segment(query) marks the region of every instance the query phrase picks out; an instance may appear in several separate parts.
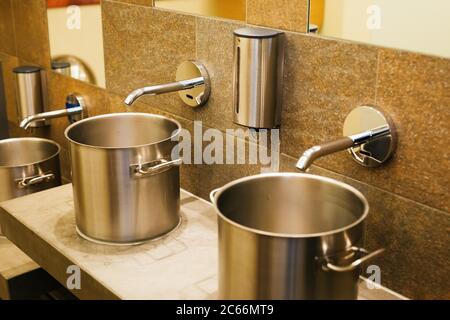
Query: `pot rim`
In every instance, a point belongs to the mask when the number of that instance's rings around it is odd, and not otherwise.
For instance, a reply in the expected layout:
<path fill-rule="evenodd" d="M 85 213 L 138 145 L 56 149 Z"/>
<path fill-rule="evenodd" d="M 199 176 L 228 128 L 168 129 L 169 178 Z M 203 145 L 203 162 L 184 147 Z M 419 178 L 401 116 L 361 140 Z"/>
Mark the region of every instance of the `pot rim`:
<path fill-rule="evenodd" d="M 14 138 L 4 139 L 0 140 L 0 144 L 7 143 L 7 142 L 24 141 L 36 141 L 49 143 L 53 145 L 57 148 L 55 152 L 52 155 L 42 159 L 38 161 L 21 164 L 15 165 L 7 165 L 9 166 L 0 165 L 0 169 L 5 169 L 20 168 L 39 164 L 47 161 L 51 159 L 60 154 L 61 149 L 60 145 L 56 142 L 52 140 L 43 138 L 33 137 L 22 137 L 18 138 Z"/>
<path fill-rule="evenodd" d="M 124 112 L 120 113 L 113 113 L 101 115 L 96 116 L 84 119 L 76 122 L 67 127 L 64 133 L 65 137 L 69 142 L 83 147 L 102 150 L 126 150 L 145 147 L 149 146 L 154 145 L 168 141 L 175 137 L 179 135 L 182 129 L 181 124 L 177 120 L 161 115 L 139 112 Z M 150 143 L 138 145 L 132 145 L 125 147 L 108 147 L 85 144 L 76 141 L 69 137 L 69 132 L 74 128 L 84 123 L 103 118 L 112 118 L 120 116 L 144 116 L 150 118 L 157 118 L 166 120 L 171 122 L 175 124 L 177 128 L 169 137 L 161 140 Z"/>
<path fill-rule="evenodd" d="M 362 223 L 367 217 L 369 210 L 369 203 L 363 194 L 355 188 L 347 184 L 334 179 L 307 173 L 296 173 L 281 172 L 277 173 L 268 173 L 255 175 L 242 178 L 233 181 L 216 190 L 218 191 L 213 196 L 213 203 L 215 210 L 221 219 L 240 229 L 259 235 L 278 238 L 301 239 L 325 237 L 337 234 L 351 229 Z M 347 226 L 329 231 L 316 233 L 304 234 L 281 233 L 266 231 L 249 227 L 241 224 L 225 216 L 220 210 L 217 205 L 217 200 L 223 192 L 230 188 L 243 182 L 267 178 L 268 177 L 301 177 L 309 179 L 318 180 L 329 183 L 352 192 L 362 202 L 364 210 L 361 216 L 355 221 Z"/>

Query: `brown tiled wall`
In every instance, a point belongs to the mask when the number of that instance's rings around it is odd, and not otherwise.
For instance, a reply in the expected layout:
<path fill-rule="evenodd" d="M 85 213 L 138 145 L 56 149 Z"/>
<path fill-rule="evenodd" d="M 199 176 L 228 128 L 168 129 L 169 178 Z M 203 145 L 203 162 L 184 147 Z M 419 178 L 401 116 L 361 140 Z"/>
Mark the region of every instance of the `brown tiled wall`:
<path fill-rule="evenodd" d="M 247 23 L 292 31 L 303 32 L 304 34 L 307 30 L 308 20 L 306 13 L 308 9 L 308 0 L 247 0 Z"/>
<path fill-rule="evenodd" d="M 296 13 L 306 10 L 305 1 L 284 1 L 288 7 L 270 7 L 275 1 L 248 0 L 248 23 L 290 30 L 286 32 L 286 64 L 282 129 L 282 170 L 293 171 L 296 158 L 309 146 L 340 135 L 344 118 L 352 108 L 364 104 L 377 105 L 389 112 L 398 127 L 399 139 L 398 152 L 388 165 L 374 170 L 365 169 L 354 163 L 345 152 L 322 159 L 313 168 L 314 173 L 331 177 L 352 184 L 366 195 L 372 205 L 367 227 L 366 245 L 368 249 L 387 248 L 386 255 L 374 262 L 381 267 L 383 284 L 411 298 L 450 298 L 450 249 L 450 205 L 448 187 L 450 183 L 449 129 L 450 119 L 450 60 L 348 42 L 320 38 L 290 31 L 304 31 L 307 22 Z M 62 106 L 66 94 L 74 90 L 86 96 L 89 116 L 112 112 L 136 111 L 164 114 L 175 118 L 190 130 L 194 120 L 202 120 L 204 126 L 221 129 L 234 128 L 231 111 L 232 81 L 232 31 L 245 23 L 177 13 L 151 8 L 146 0 L 109 1 L 103 0 L 104 43 L 107 86 L 105 90 L 48 71 L 49 99 L 51 110 Z M 0 60 L 3 66 L 11 134 L 22 137 L 25 133 L 16 126 L 14 80 L 11 69 L 19 64 L 30 63 L 48 68 L 50 58 L 44 0 L 1 0 L 0 5 Z M 205 63 L 212 76 L 212 97 L 206 106 L 195 110 L 182 106 L 176 94 L 145 98 L 129 111 L 122 104 L 123 97 L 132 89 L 152 83 L 171 81 L 180 61 L 196 58 Z M 182 187 L 205 198 L 210 190 L 239 177 L 259 173 L 259 165 L 185 165 L 182 171 Z M 53 120 L 50 127 L 25 134 L 53 138 L 62 145 L 63 176 L 70 178 L 69 156 L 63 134 L 67 123 L 65 119 Z M 129 3 L 146 4 L 141 6 Z"/>

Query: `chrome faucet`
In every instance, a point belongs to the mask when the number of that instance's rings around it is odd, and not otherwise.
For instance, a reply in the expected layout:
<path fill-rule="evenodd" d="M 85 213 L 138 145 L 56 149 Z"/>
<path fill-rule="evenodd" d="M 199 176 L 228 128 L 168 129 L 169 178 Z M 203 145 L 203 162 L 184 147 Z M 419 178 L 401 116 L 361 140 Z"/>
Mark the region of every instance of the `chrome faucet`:
<path fill-rule="evenodd" d="M 67 116 L 69 118 L 69 122 L 72 123 L 81 119 L 83 115 L 84 107 L 84 102 L 83 98 L 76 94 L 71 94 L 67 96 L 65 108 L 60 110 L 45 112 L 33 115 L 26 117 L 21 121 L 19 126 L 26 131 L 30 126 L 31 124 L 39 121 L 43 121 Z"/>
<path fill-rule="evenodd" d="M 306 171 L 312 164 L 315 160 L 321 157 L 341 151 L 356 147 L 374 140 L 376 139 L 390 134 L 390 129 L 388 125 L 366 131 L 362 133 L 350 136 L 344 137 L 334 141 L 315 146 L 305 151 L 298 161 L 296 167 L 302 171 Z"/>
<path fill-rule="evenodd" d="M 129 94 L 123 102 L 130 107 L 136 100 L 145 95 L 156 95 L 174 92 L 178 92 L 180 97 L 186 105 L 193 107 L 197 107 L 206 103 L 209 98 L 210 92 L 210 80 L 209 75 L 204 65 L 196 61 L 185 61 L 178 67 L 176 77 L 176 82 L 145 87 L 137 89 Z"/>
<path fill-rule="evenodd" d="M 55 111 L 51 111 L 37 114 L 29 116 L 23 119 L 20 123 L 20 127 L 25 130 L 27 130 L 32 123 L 39 121 L 47 120 L 55 118 L 60 118 L 66 116 L 78 115 L 82 113 L 83 109 L 82 107 L 73 107 L 71 108 L 63 109 Z"/>
<path fill-rule="evenodd" d="M 315 146 L 305 151 L 298 161 L 296 167 L 300 170 L 306 172 L 316 159 L 330 154 L 349 149 L 354 159 L 360 164 L 367 167 L 375 167 L 385 163 L 393 153 L 396 145 L 396 139 L 395 128 L 392 121 L 379 110 L 373 107 L 364 106 L 354 109 L 347 117 L 344 126 L 344 137 L 334 141 Z"/>
<path fill-rule="evenodd" d="M 137 89 L 130 93 L 126 98 L 124 102 L 126 105 L 130 106 L 139 98 L 144 95 L 156 95 L 174 92 L 190 89 L 197 87 L 205 83 L 205 79 L 202 77 L 198 77 L 193 79 L 179 81 L 166 84 L 150 86 Z"/>

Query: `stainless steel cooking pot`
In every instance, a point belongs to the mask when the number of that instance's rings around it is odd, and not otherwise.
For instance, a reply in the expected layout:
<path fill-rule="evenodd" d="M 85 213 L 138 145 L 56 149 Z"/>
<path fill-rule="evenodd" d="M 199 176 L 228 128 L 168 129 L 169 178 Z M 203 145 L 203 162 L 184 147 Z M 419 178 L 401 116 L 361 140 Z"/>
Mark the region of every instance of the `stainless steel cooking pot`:
<path fill-rule="evenodd" d="M 381 250 L 370 253 L 361 248 L 364 236 L 364 223 L 369 210 L 368 203 L 362 194 L 352 187 L 328 178 L 305 174 L 278 173 L 253 176 L 240 179 L 212 192 L 211 199 L 216 207 L 219 217 L 219 296 L 224 299 L 356 299 L 361 264 L 382 252 Z"/>
<path fill-rule="evenodd" d="M 39 138 L 16 138 L 10 139 L 0 140 L 0 202 L 58 186 L 61 184 L 59 157 L 60 149 L 59 145 L 53 141 Z"/>
<path fill-rule="evenodd" d="M 134 244 L 160 236 L 175 228 L 180 223 L 180 196 L 179 167 L 181 160 L 171 158 L 172 150 L 177 143 L 171 140 L 179 135 L 181 127 L 177 121 L 161 116 L 142 113 L 116 113 L 89 118 L 75 123 L 66 129 L 65 134 L 70 143 L 73 186 L 77 229 L 80 235 L 90 240 L 105 243 Z"/>

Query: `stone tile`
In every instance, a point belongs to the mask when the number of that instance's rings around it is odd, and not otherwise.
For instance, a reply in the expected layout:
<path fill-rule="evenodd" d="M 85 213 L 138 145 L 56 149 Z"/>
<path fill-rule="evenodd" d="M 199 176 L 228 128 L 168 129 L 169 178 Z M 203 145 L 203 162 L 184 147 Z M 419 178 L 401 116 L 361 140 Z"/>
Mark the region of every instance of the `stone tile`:
<path fill-rule="evenodd" d="M 195 165 L 196 175 L 197 179 L 196 188 L 193 190 L 187 190 L 198 196 L 208 201 L 209 201 L 209 195 L 211 191 L 228 183 L 240 178 L 261 173 L 259 165 L 240 165 L 236 164 L 234 165 Z"/>
<path fill-rule="evenodd" d="M 141 111 L 137 111 L 135 106 L 131 108 L 127 107 L 123 102 L 125 98 L 125 96 L 120 95 L 109 92 L 106 92 L 107 107 L 110 113 L 132 112 L 139 112 Z M 140 102 L 136 102 L 136 105 L 142 103 Z"/>
<path fill-rule="evenodd" d="M 174 81 L 177 68 L 180 63 L 186 60 L 196 59 L 195 17 L 156 9 L 131 5 L 108 1 L 102 1 L 102 12 L 104 33 L 106 74 L 106 86 L 109 91 L 119 94 L 125 95 L 140 87 L 170 82 Z M 169 112 L 188 118 L 193 119 L 193 110 L 183 105 L 177 93 L 142 98 L 141 101 Z"/>
<path fill-rule="evenodd" d="M 450 280 L 449 276 L 450 270 L 450 252 L 448 248 L 450 241 L 450 215 L 393 194 L 371 187 L 368 197 L 371 208 L 367 223 L 366 245 L 369 250 L 374 250 L 384 247 L 386 251 L 382 256 L 370 263 L 377 265 L 381 268 L 381 279 L 383 285 L 412 299 L 450 299 Z"/>
<path fill-rule="evenodd" d="M 16 49 L 14 29 L 13 18 L 12 5 L 11 0 L 2 0 L 0 3 L 0 51 L 12 55 L 16 55 Z"/>
<path fill-rule="evenodd" d="M 221 187 L 230 182 L 243 177 L 254 175 L 262 173 L 265 166 L 262 165 L 259 160 L 254 157 L 251 159 L 250 153 L 258 148 L 256 144 L 236 137 L 231 135 L 224 135 L 223 148 L 223 154 L 224 156 L 222 164 L 207 164 L 204 160 L 203 164 L 192 164 L 192 169 L 196 178 L 195 189 L 189 190 L 196 195 L 209 201 L 209 193 L 214 189 Z M 233 161 L 229 161 L 227 165 L 227 153 L 230 155 L 228 146 L 226 144 L 227 137 L 234 139 L 233 152 L 234 156 Z M 209 142 L 203 142 L 203 152 L 205 153 L 206 148 L 209 144 Z M 242 161 L 238 161 L 238 157 L 242 157 Z M 242 149 L 239 149 L 238 145 L 242 146 Z"/>
<path fill-rule="evenodd" d="M 449 192 L 450 178 L 448 171 L 450 167 L 450 152 L 448 146 L 448 138 L 450 134 L 450 60 L 412 53 L 384 49 L 380 51 L 379 73 L 377 88 L 377 104 L 392 116 L 397 128 L 399 138 L 398 147 L 395 158 L 388 165 L 372 172 L 371 184 L 433 207 L 450 212 L 450 196 Z"/>
<path fill-rule="evenodd" d="M 31 1 L 27 0 L 14 0 L 12 3 L 15 33 L 16 37 L 17 55 L 19 58 L 46 68 L 50 70 L 50 51 L 48 33 L 47 15 L 46 8 L 46 0 L 40 0 Z"/>
<path fill-rule="evenodd" d="M 247 0 L 247 22 L 252 24 L 281 29 L 306 33 L 308 21 L 308 0 L 279 0 L 275 1 L 271 0 Z"/>
<path fill-rule="evenodd" d="M 233 31 L 244 26 L 243 24 L 206 18 L 197 18 L 197 54 L 198 60 L 205 64 L 211 77 L 212 93 L 208 102 L 205 106 L 195 109 L 195 120 L 202 120 L 206 125 L 223 130 L 239 128 L 233 121 L 233 63 L 234 41 Z"/>
<path fill-rule="evenodd" d="M 315 145 L 333 140 L 342 136 L 343 123 L 347 114 L 354 108 L 361 105 L 373 105 L 375 101 L 375 91 L 377 60 L 377 49 L 369 46 L 352 43 L 319 38 L 311 36 L 287 33 L 282 120 L 281 134 L 282 140 L 282 152 L 296 158 L 309 148 Z M 318 160 L 314 163 L 320 166 L 365 182 L 369 182 L 369 170 L 356 164 L 346 152 L 341 152 Z"/>

